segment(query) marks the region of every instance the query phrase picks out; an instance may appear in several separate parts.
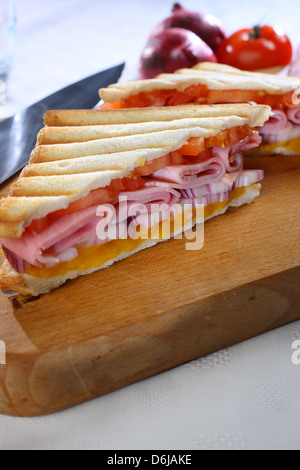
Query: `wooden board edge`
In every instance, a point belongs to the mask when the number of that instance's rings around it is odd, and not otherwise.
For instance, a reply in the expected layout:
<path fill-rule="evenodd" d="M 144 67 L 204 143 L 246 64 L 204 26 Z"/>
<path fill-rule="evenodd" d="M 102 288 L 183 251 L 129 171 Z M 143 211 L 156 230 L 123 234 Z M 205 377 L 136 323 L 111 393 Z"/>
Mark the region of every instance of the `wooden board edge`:
<path fill-rule="evenodd" d="M 49 414 L 74 406 L 172 368 L 231 346 L 286 324 L 300 319 L 300 293 L 298 288 L 300 280 L 300 266 L 261 280 L 171 311 L 113 332 L 106 336 L 95 338 L 60 349 L 33 354 L 7 356 L 7 365 L 0 365 L 0 412 L 7 415 L 29 417 Z"/>

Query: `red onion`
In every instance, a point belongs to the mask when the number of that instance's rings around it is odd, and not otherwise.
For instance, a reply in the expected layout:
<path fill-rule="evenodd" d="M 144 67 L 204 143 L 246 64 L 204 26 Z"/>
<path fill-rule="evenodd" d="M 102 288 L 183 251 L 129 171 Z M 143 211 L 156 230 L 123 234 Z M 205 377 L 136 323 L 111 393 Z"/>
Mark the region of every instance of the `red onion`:
<path fill-rule="evenodd" d="M 21 274 L 23 274 L 25 271 L 25 261 L 20 258 L 4 246 L 2 246 L 3 252 L 5 256 L 9 262 L 11 266 L 15 269 L 15 271 Z"/>
<path fill-rule="evenodd" d="M 140 78 L 145 79 L 152 78 L 161 73 L 172 73 L 181 68 L 190 68 L 200 62 L 206 61 L 217 62 L 216 56 L 207 44 L 206 44 L 194 33 L 185 29 L 179 28 L 169 28 L 151 39 L 143 52 L 140 63 Z"/>
<path fill-rule="evenodd" d="M 264 178 L 264 171 L 262 170 L 244 170 L 237 179 L 234 184 L 234 188 L 239 188 L 246 187 L 259 182 L 263 180 Z"/>
<path fill-rule="evenodd" d="M 202 197 L 206 204 L 204 205 L 210 204 L 214 202 L 220 202 L 225 201 L 229 199 L 231 190 L 235 188 L 239 188 L 246 187 L 252 184 L 262 181 L 264 178 L 264 170 L 244 170 L 237 178 L 233 185 L 228 184 L 223 181 L 220 181 L 206 185 L 194 188 L 181 190 L 180 191 L 182 195 L 182 200 L 189 200 L 190 202 L 196 198 L 198 202 Z"/>
<path fill-rule="evenodd" d="M 192 204 L 193 206 L 202 204 L 206 207 L 208 205 L 220 202 L 225 202 L 230 200 L 231 193 L 230 191 L 213 194 L 208 194 L 205 196 L 193 198 L 186 199 L 182 199 L 180 202 L 183 207 L 187 204 Z"/>
<path fill-rule="evenodd" d="M 173 7 L 173 15 L 155 27 L 151 34 L 150 38 L 151 38 L 170 28 L 183 28 L 193 32 L 202 39 L 205 43 L 209 45 L 212 50 L 216 52 L 222 41 L 225 39 L 226 35 L 224 28 L 219 19 L 211 15 L 194 12 L 189 11 L 177 3 Z"/>
<path fill-rule="evenodd" d="M 231 191 L 233 186 L 222 181 L 218 181 L 213 183 L 193 188 L 181 190 L 180 191 L 184 199 L 188 199 L 199 198 L 205 196 L 209 194 L 216 194 Z"/>

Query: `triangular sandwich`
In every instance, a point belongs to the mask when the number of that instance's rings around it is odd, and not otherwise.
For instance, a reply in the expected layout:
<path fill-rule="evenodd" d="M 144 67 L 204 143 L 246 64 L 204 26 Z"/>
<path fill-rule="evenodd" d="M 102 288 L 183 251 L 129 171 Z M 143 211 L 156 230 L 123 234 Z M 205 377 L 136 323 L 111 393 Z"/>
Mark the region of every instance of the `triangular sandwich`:
<path fill-rule="evenodd" d="M 229 207 L 251 203 L 259 194 L 263 171 L 243 171 L 243 152 L 258 145 L 261 140 L 256 128 L 263 126 L 270 116 L 271 108 L 264 106 L 236 105 L 220 106 L 189 106 L 101 111 L 48 111 L 45 116 L 46 127 L 39 132 L 37 145 L 31 154 L 30 163 L 23 171 L 18 181 L 12 185 L 9 195 L 0 201 L 0 240 L 6 258 L 0 270 L 0 288 L 36 295 L 45 293 L 59 286 L 69 279 L 95 271 L 185 230 L 185 221 L 174 229 L 177 210 L 189 207 L 189 228 L 196 223 L 195 205 L 204 205 L 204 219 L 225 213 Z M 173 228 L 167 236 L 161 235 L 161 223 L 167 219 Z M 112 208 L 115 212 L 109 220 L 103 206 Z M 154 225 L 158 228 L 154 240 L 149 234 Z M 162 204 L 168 209 L 156 216 Z M 140 213 L 132 211 L 136 205 L 142 207 Z M 140 232 L 145 236 L 134 238 Z"/>

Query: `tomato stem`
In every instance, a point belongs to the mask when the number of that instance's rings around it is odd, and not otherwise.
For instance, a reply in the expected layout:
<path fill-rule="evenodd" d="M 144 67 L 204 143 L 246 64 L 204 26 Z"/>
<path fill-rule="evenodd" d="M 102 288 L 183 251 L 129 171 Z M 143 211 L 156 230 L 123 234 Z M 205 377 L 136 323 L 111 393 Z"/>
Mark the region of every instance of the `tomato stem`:
<path fill-rule="evenodd" d="M 255 40 L 260 38 L 261 36 L 262 27 L 259 25 L 255 25 L 257 26 L 254 26 L 252 31 L 249 32 L 249 35 L 250 39 Z"/>
<path fill-rule="evenodd" d="M 172 13 L 176 13 L 180 10 L 183 10 L 183 8 L 179 3 L 175 3 L 173 6 Z"/>

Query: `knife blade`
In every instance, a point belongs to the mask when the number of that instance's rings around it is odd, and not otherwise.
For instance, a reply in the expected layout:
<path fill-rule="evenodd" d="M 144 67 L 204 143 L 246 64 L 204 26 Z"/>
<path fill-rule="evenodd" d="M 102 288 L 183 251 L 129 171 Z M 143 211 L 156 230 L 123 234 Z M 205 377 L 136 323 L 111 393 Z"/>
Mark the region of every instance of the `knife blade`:
<path fill-rule="evenodd" d="M 73 84 L 49 96 L 34 104 L 12 117 L 7 119 L 0 123 L 0 185 L 15 174 L 28 163 L 30 154 L 36 143 L 37 134 L 43 126 L 43 116 L 46 111 L 50 109 L 79 109 L 83 108 L 87 109 L 92 108 L 99 100 L 98 89 L 106 87 L 110 84 L 118 82 L 124 68 L 125 62 L 109 69 L 105 70 Z"/>

